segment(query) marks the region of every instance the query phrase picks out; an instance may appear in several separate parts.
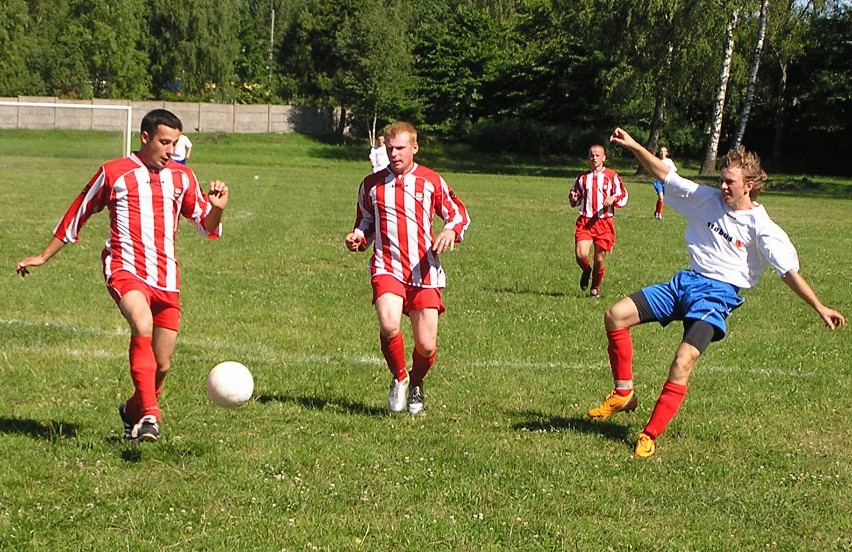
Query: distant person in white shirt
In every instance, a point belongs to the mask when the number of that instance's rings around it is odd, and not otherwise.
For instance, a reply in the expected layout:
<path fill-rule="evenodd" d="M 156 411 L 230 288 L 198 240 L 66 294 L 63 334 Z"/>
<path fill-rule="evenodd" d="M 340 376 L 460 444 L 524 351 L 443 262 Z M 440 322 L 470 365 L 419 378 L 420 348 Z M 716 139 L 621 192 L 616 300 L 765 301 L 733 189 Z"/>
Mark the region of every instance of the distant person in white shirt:
<path fill-rule="evenodd" d="M 701 186 L 680 176 L 622 129 L 617 128 L 609 140 L 629 150 L 652 176 L 664 182 L 669 192 L 668 201 L 671 207 L 687 219 L 685 238 L 689 260 L 689 269 L 678 272 L 670 281 L 649 286 L 622 299 L 608 309 L 604 316 L 610 366 L 615 388 L 603 403 L 587 412 L 590 418 L 605 419 L 618 412 L 627 412 L 637 409 L 637 400 L 633 388 L 633 348 L 630 327 L 655 321 L 664 326 L 675 320 L 683 321 L 683 336 L 669 367 L 668 376 L 647 424 L 637 439 L 634 452 L 640 459 L 655 455 L 655 442 L 680 408 L 687 390 L 687 382 L 698 359 L 708 345 L 725 337 L 727 317 L 744 302 L 738 291 L 755 286 L 764 268 L 771 266 L 789 288 L 815 310 L 828 328 L 834 329 L 845 324 L 845 316 L 823 304 L 799 272 L 797 251 L 784 231 L 771 220 L 764 207 L 755 201 L 764 188 L 766 177 L 757 155 L 742 148 L 728 152 L 720 177 L 720 188 Z"/>
<path fill-rule="evenodd" d="M 369 158 L 373 173 L 376 173 L 385 168 L 390 164 L 385 143 L 385 138 L 382 134 L 377 137 L 378 143 L 372 147 L 369 154 Z"/>
<path fill-rule="evenodd" d="M 662 215 L 665 198 L 665 186 L 659 179 L 655 178 L 653 182 L 654 189 L 658 197 L 655 208 L 654 218 L 658 220 L 662 219 Z M 677 173 L 677 168 L 673 160 L 669 158 L 669 153 L 667 147 L 661 147 L 658 154 L 662 162 L 673 171 Z"/>
<path fill-rule="evenodd" d="M 191 156 L 192 144 L 190 140 L 185 134 L 181 134 L 174 148 L 174 151 L 171 159 L 181 164 L 186 165 Z"/>

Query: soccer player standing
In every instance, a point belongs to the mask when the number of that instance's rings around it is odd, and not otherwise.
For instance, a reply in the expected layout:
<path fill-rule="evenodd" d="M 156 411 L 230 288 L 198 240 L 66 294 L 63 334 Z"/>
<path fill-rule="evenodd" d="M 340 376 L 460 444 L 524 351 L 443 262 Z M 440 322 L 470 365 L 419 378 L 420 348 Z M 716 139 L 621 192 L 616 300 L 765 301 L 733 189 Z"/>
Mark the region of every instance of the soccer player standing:
<path fill-rule="evenodd" d="M 385 138 L 383 135 L 379 135 L 377 139 L 377 144 L 370 149 L 369 155 L 369 159 L 373 173 L 376 173 L 388 166 L 389 160 L 385 143 Z"/>
<path fill-rule="evenodd" d="M 575 260 L 582 271 L 579 286 L 584 292 L 589 286 L 589 281 L 591 276 L 590 296 L 599 297 L 601 285 L 606 270 L 605 259 L 607 253 L 612 251 L 615 241 L 614 209 L 624 207 L 628 200 L 628 194 L 621 178 L 616 172 L 604 166 L 606 159 L 606 149 L 601 145 L 592 145 L 589 150 L 589 160 L 590 170 L 577 177 L 569 193 L 570 206 L 575 207 L 579 206 L 579 214 L 575 226 Z M 594 260 L 590 263 L 590 253 L 594 244 Z"/>
<path fill-rule="evenodd" d="M 179 215 L 191 220 L 203 235 L 215 240 L 221 233 L 221 219 L 229 197 L 228 187 L 220 180 L 211 181 L 207 195 L 202 191 L 193 171 L 170 159 L 182 130 L 181 120 L 169 111 L 158 109 L 147 113 L 141 123 L 140 149 L 128 157 L 106 162 L 96 173 L 68 209 L 56 227 L 52 239 L 40 254 L 24 258 L 16 264 L 16 270 L 23 276 L 29 275 L 29 268 L 43 265 L 69 242 L 77 242 L 82 228 L 92 215 L 105 209 L 109 212 L 109 234 L 102 254 L 103 272 L 108 290 L 130 327 L 129 363 L 135 393 L 118 409 L 124 425 L 124 438 L 133 441 L 156 441 L 159 437 L 162 414 L 157 401 L 175 348 L 180 319 L 180 276 L 175 253 Z"/>
<path fill-rule="evenodd" d="M 654 218 L 657 220 L 661 220 L 665 201 L 665 188 L 663 183 L 659 179 L 655 178 L 653 181 L 654 190 L 658 197 L 655 205 Z M 669 156 L 667 147 L 661 147 L 659 151 L 659 157 L 664 164 L 671 170 L 677 172 L 677 168 L 673 160 Z"/>
<path fill-rule="evenodd" d="M 363 251 L 373 242 L 373 252 L 369 264 L 374 304 L 380 327 L 380 347 L 392 375 L 388 399 L 388 409 L 393 412 L 401 412 L 406 408 L 415 415 L 424 409 L 423 380 L 436 360 L 438 317 L 445 310 L 440 290 L 445 287 L 445 275 L 438 256 L 461 242 L 470 221 L 466 208 L 438 173 L 414 162 L 414 157 L 419 149 L 416 129 L 406 122 L 397 122 L 386 128 L 384 134 L 390 159 L 389 167 L 366 177 L 360 185 L 354 228 L 344 239 L 349 251 Z M 414 340 L 411 371 L 406 368 L 404 340 L 400 328 L 403 313 L 409 317 Z M 443 220 L 444 227 L 437 237 L 433 237 L 432 224 L 435 214 Z"/>
<path fill-rule="evenodd" d="M 647 424 L 639 436 L 635 446 L 635 455 L 645 458 L 655 455 L 656 441 L 680 408 L 687 391 L 687 382 L 699 357 L 711 342 L 723 339 L 726 333 L 726 317 L 743 303 L 738 290 L 754 287 L 766 265 L 772 266 L 784 283 L 818 313 L 830 330 L 845 324 L 845 316 L 821 303 L 814 291 L 800 274 L 797 252 L 786 233 L 770 219 L 765 209 L 755 200 L 765 185 L 766 176 L 756 155 L 741 148 L 728 152 L 720 179 L 720 189 L 699 185 L 682 177 L 638 143 L 625 131 L 618 127 L 611 137 L 611 141 L 630 150 L 651 175 L 666 184 L 669 205 L 687 219 L 686 240 L 691 268 L 679 272 L 668 282 L 649 286 L 624 298 L 609 308 L 604 317 L 610 363 L 615 389 L 601 405 L 588 411 L 590 418 L 605 419 L 617 412 L 633 411 L 637 405 L 633 384 L 632 364 L 633 350 L 630 328 L 639 324 L 656 321 L 664 326 L 675 320 L 683 320 L 683 336 L 669 369 L 668 377 Z"/>

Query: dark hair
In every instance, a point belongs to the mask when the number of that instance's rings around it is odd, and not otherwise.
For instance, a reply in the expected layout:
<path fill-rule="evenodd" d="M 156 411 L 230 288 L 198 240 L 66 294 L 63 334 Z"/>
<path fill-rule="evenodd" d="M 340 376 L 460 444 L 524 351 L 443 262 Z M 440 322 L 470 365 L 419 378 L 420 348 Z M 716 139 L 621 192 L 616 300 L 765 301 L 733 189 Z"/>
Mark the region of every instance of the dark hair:
<path fill-rule="evenodd" d="M 158 126 L 162 125 L 182 131 L 182 123 L 180 119 L 170 111 L 163 109 L 155 109 L 146 114 L 143 118 L 141 124 L 141 131 L 151 135 L 156 133 Z"/>

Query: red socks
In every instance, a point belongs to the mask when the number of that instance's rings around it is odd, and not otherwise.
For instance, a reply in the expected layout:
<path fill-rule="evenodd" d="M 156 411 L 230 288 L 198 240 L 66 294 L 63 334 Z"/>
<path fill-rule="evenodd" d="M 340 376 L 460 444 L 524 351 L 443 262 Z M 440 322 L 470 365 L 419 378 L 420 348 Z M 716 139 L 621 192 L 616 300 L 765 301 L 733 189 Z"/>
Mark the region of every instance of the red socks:
<path fill-rule="evenodd" d="M 436 356 L 436 351 L 428 358 L 423 356 L 415 349 L 412 354 L 412 369 L 410 375 L 410 385 L 415 386 L 422 386 L 423 380 L 434 363 Z"/>
<path fill-rule="evenodd" d="M 408 375 L 405 367 L 404 344 L 403 333 L 398 333 L 397 335 L 389 339 L 380 334 L 380 339 L 381 349 L 390 371 L 394 377 L 401 381 Z"/>
<path fill-rule="evenodd" d="M 591 289 L 600 289 L 602 281 L 603 280 L 606 268 L 604 265 L 599 265 L 595 263 L 592 274 L 592 278 Z"/>
<path fill-rule="evenodd" d="M 633 388 L 632 371 L 633 346 L 629 328 L 620 329 L 607 331 L 608 351 L 616 395 L 627 396 Z M 664 385 L 661 393 L 656 403 L 651 416 L 643 432 L 655 439 L 664 432 L 666 427 L 680 409 L 687 391 L 687 386 L 668 381 Z"/>
<path fill-rule="evenodd" d="M 663 211 L 664 201 L 658 199 L 656 204 L 655 211 L 655 215 L 662 215 Z"/>
<path fill-rule="evenodd" d="M 395 337 L 388 339 L 380 334 L 380 339 L 381 349 L 390 371 L 394 377 L 401 381 L 406 377 L 410 377 L 410 385 L 422 385 L 423 380 L 435 361 L 436 351 L 428 358 L 423 356 L 415 349 L 412 353 L 412 369 L 410 373 L 406 370 L 404 350 L 404 339 L 402 333 L 398 333 Z"/>
<path fill-rule="evenodd" d="M 154 415 L 159 421 L 161 418 L 161 412 L 158 405 L 155 384 L 157 364 L 152 347 L 152 336 L 131 336 L 129 351 L 130 371 L 135 390 L 134 395 L 126 402 L 126 412 L 129 420 L 137 420 L 146 415 Z"/>
<path fill-rule="evenodd" d="M 664 432 L 666 427 L 678 411 L 681 406 L 687 391 L 687 386 L 668 381 L 664 384 L 662 392 L 656 403 L 651 416 L 643 432 L 655 439 Z"/>
<path fill-rule="evenodd" d="M 607 330 L 608 350 L 612 374 L 615 386 L 615 391 L 617 395 L 626 396 L 633 390 L 632 371 L 633 348 L 632 339 L 628 327 L 614 330 Z"/>

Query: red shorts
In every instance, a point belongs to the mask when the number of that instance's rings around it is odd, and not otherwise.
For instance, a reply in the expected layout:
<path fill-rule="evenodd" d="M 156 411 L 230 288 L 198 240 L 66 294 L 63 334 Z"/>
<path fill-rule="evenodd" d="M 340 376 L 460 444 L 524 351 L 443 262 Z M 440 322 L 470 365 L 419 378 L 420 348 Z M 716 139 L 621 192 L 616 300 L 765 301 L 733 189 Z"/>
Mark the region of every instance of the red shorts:
<path fill-rule="evenodd" d="M 373 277 L 371 281 L 373 292 L 373 305 L 382 294 L 391 293 L 403 298 L 403 313 L 407 315 L 410 310 L 423 310 L 429 308 L 437 309 L 440 314 L 446 310 L 442 301 L 441 292 L 439 288 L 426 288 L 404 284 L 391 275 L 382 274 Z"/>
<path fill-rule="evenodd" d="M 612 251 L 615 241 L 615 229 L 614 218 L 595 218 L 579 217 L 576 222 L 575 229 L 575 243 L 582 241 L 592 241 L 595 246 L 606 251 Z"/>
<path fill-rule="evenodd" d="M 107 285 L 108 290 L 117 305 L 123 296 L 130 291 L 135 290 L 142 292 L 145 296 L 152 312 L 154 325 L 175 331 L 179 330 L 181 313 L 180 294 L 176 292 L 165 291 L 151 286 L 126 270 L 121 270 L 112 274 Z"/>

